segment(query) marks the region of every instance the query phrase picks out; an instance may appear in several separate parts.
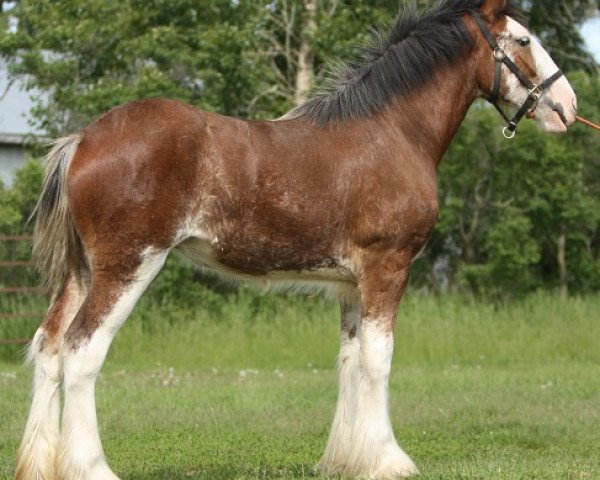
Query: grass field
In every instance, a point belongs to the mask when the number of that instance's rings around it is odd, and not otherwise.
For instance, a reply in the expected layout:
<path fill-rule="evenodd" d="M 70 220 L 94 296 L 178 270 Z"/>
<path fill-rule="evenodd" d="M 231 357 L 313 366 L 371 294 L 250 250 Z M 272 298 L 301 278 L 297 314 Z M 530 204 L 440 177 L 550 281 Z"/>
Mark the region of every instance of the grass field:
<path fill-rule="evenodd" d="M 252 295 L 240 295 L 210 319 L 207 311 L 146 304 L 141 306 L 117 338 L 98 383 L 97 394 L 101 432 L 109 463 L 123 479 L 212 479 L 315 478 L 310 469 L 323 451 L 336 402 L 337 307 L 315 299 L 293 298 L 258 301 Z M 535 296 L 503 308 L 456 298 L 435 299 L 409 295 L 403 305 L 396 330 L 396 348 L 391 384 L 391 412 L 397 438 L 421 469 L 423 479 L 577 479 L 600 478 L 600 297 L 563 301 L 547 296 Z M 30 371 L 5 352 L 0 363 L 0 479 L 9 479 L 28 407 Z"/>

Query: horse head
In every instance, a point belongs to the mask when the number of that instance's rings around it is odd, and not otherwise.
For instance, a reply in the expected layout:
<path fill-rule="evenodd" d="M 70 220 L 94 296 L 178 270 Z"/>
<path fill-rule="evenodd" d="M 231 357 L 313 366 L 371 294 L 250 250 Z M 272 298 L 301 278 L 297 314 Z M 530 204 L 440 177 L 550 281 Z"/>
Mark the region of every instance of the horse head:
<path fill-rule="evenodd" d="M 518 11 L 508 0 L 485 0 L 479 11 L 473 14 L 475 34 L 480 52 L 479 82 L 481 95 L 494 104 L 508 123 L 505 132 L 505 136 L 512 137 L 520 120 L 524 117 L 535 118 L 546 132 L 563 133 L 575 120 L 577 109 L 577 101 L 576 96 L 570 84 L 538 40 L 524 25 L 520 18 L 515 18 Z M 517 114 L 511 118 L 505 113 L 503 107 L 518 108 Z"/>

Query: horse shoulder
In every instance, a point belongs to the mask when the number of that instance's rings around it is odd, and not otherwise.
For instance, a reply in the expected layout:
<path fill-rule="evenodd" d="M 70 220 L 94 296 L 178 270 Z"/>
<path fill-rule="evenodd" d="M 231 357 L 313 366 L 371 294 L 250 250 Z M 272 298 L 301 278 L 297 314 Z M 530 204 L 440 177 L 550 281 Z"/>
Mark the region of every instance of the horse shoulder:
<path fill-rule="evenodd" d="M 357 244 L 385 243 L 400 248 L 408 248 L 416 253 L 424 246 L 437 221 L 439 206 L 437 195 L 436 174 L 435 168 L 426 162 L 401 156 L 390 157 L 385 168 L 378 166 L 365 172 L 360 191 L 357 195 L 357 214 L 353 222 L 353 234 Z"/>

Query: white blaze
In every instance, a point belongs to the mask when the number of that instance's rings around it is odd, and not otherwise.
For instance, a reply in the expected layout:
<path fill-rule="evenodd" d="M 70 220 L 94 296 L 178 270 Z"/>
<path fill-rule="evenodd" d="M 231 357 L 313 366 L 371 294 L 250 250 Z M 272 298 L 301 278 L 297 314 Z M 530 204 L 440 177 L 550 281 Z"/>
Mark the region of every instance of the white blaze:
<path fill-rule="evenodd" d="M 536 110 L 536 117 L 545 130 L 558 133 L 566 131 L 567 127 L 574 122 L 577 109 L 577 102 L 575 94 L 567 80 L 564 76 L 557 80 L 544 92 Z M 508 18 L 506 31 L 502 34 L 499 43 L 513 61 L 518 54 L 520 49 L 530 49 L 533 60 L 537 78 L 529 79 L 534 83 L 544 81 L 556 73 L 559 69 L 537 39 L 523 26 L 511 18 Z M 503 76 L 508 87 L 505 99 L 517 107 L 519 107 L 527 100 L 528 90 L 508 68 L 503 67 Z M 516 41 L 523 37 L 529 37 L 531 41 L 530 45 L 522 48 Z M 567 123 L 563 122 L 557 110 L 561 110 Z"/>

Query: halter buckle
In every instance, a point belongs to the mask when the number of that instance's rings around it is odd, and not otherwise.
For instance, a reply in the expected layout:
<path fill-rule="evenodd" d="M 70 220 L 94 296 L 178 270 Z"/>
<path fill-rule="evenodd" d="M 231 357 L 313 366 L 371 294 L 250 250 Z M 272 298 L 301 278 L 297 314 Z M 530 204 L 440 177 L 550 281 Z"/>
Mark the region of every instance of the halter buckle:
<path fill-rule="evenodd" d="M 529 91 L 528 93 L 531 98 L 537 101 L 539 99 L 543 92 L 541 86 L 541 84 L 535 84 Z"/>
<path fill-rule="evenodd" d="M 506 57 L 506 53 L 502 48 L 498 47 L 495 49 L 494 50 L 493 55 L 495 60 L 498 61 L 503 61 Z"/>

